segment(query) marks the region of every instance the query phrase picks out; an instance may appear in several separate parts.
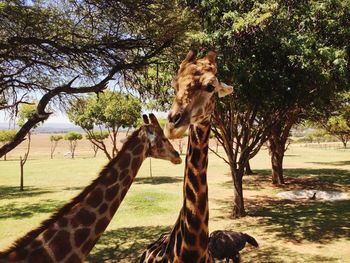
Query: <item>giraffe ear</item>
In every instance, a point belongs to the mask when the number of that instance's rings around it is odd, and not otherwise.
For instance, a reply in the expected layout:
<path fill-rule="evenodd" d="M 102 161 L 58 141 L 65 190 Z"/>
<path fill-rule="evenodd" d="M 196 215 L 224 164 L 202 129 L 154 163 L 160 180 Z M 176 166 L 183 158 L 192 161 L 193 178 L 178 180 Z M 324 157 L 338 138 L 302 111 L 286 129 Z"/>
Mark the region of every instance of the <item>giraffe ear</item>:
<path fill-rule="evenodd" d="M 220 83 L 220 84 L 217 89 L 218 95 L 220 98 L 223 97 L 224 97 L 232 93 L 233 93 L 233 87 L 228 85 L 224 83 Z"/>
<path fill-rule="evenodd" d="M 155 127 L 161 129 L 161 127 L 156 117 L 152 112 L 150 115 L 149 113 L 149 117 L 151 121 L 151 122 L 154 126 Z"/>
<path fill-rule="evenodd" d="M 196 57 L 196 52 L 194 50 L 190 50 L 187 55 L 185 59 L 182 62 L 180 66 L 180 69 L 186 64 L 194 61 Z"/>
<path fill-rule="evenodd" d="M 196 51 L 191 49 L 186 56 L 185 60 L 183 61 L 190 62 L 191 62 L 195 60 L 196 56 Z"/>
<path fill-rule="evenodd" d="M 145 114 L 141 117 L 143 117 L 144 124 L 149 124 L 149 120 L 147 115 Z"/>
<path fill-rule="evenodd" d="M 209 62 L 214 63 L 216 63 L 216 59 L 217 55 L 215 51 L 209 51 L 206 56 L 209 61 Z"/>

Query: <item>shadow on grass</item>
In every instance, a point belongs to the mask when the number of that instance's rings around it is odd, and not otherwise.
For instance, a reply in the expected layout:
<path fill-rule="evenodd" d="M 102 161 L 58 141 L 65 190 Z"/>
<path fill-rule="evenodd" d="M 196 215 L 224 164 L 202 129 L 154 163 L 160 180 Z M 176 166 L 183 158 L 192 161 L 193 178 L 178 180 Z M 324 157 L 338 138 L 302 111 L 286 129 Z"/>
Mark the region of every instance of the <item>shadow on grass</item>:
<path fill-rule="evenodd" d="M 350 204 L 349 200 L 329 202 L 325 202 L 306 200 L 281 200 L 274 196 L 264 196 L 260 195 L 255 198 L 245 198 L 245 207 L 248 214 L 256 219 L 248 223 L 262 228 L 264 232 L 275 235 L 286 240 L 291 240 L 295 242 L 300 242 L 304 240 L 321 243 L 326 243 L 333 239 L 342 238 L 348 238 L 350 235 Z M 274 187 L 271 182 L 270 170 L 254 170 L 260 175 L 250 176 L 245 178 L 243 188 L 253 190 L 265 189 L 268 187 L 273 187 L 282 191 L 302 189 L 329 190 L 336 190 L 345 191 L 349 190 L 350 180 L 350 172 L 346 170 L 336 169 L 285 169 L 285 173 L 286 185 Z M 220 207 L 220 211 L 228 211 L 213 220 L 219 220 L 230 217 L 230 213 L 232 210 L 232 200 L 227 199 L 225 200 L 216 200 Z M 246 224 L 246 221 L 235 220 L 236 226 Z M 228 181 L 223 185 L 232 189 L 232 182 Z"/>
<path fill-rule="evenodd" d="M 75 187 L 67 187 L 62 190 L 66 191 L 75 191 L 82 190 L 86 187 L 84 186 L 79 186 Z"/>
<path fill-rule="evenodd" d="M 264 169 L 262 170 L 253 170 L 257 174 L 253 175 L 245 176 L 243 186 L 244 190 L 254 190 L 258 191 L 263 188 L 267 186 L 285 190 L 299 190 L 303 189 L 326 190 L 341 190 L 348 189 L 350 184 L 350 171 L 346 170 L 338 169 L 284 169 L 284 175 L 286 184 L 277 186 L 272 185 L 271 178 L 271 169 Z M 230 180 L 222 184 L 222 186 L 228 188 L 232 188 L 232 181 Z"/>
<path fill-rule="evenodd" d="M 31 186 L 25 187 L 24 186 L 24 191 L 20 191 L 18 186 L 0 186 L 0 199 L 13 199 L 24 198 L 33 197 L 54 192 L 53 190 L 49 190 L 44 188 L 30 187 Z"/>
<path fill-rule="evenodd" d="M 101 238 L 92 251 L 87 259 L 90 262 L 106 262 L 104 261 L 113 262 L 139 262 L 140 257 L 149 244 L 157 240 L 162 233 L 168 232 L 171 230 L 171 226 L 144 226 L 140 227 L 121 228 L 116 230 L 105 231 Z"/>
<path fill-rule="evenodd" d="M 323 165 L 341 166 L 345 166 L 350 165 L 350 161 L 338 161 L 334 162 L 310 162 L 308 163 Z"/>
<path fill-rule="evenodd" d="M 338 259 L 330 257 L 325 257 L 317 255 L 306 254 L 302 253 L 298 253 L 289 249 L 284 247 L 280 247 L 272 245 L 266 245 L 257 249 L 247 246 L 241 253 L 242 258 L 244 263 L 263 262 L 283 263 L 288 262 L 339 262 Z M 292 260 L 295 259 L 295 261 Z"/>
<path fill-rule="evenodd" d="M 43 200 L 38 203 L 34 204 L 22 203 L 16 203 L 16 202 L 5 205 L 0 206 L 0 219 L 16 219 L 27 218 L 39 213 L 52 213 L 62 206 L 64 202 L 59 202 L 56 200 Z"/>
<path fill-rule="evenodd" d="M 306 240 L 313 242 L 326 243 L 333 239 L 342 238 L 348 238 L 350 235 L 350 206 L 348 200 L 331 202 L 297 202 L 282 200 L 278 200 L 268 197 L 247 200 L 246 205 L 248 214 L 254 217 L 261 217 L 259 221 L 259 226 L 265 226 L 265 231 L 271 233 L 275 233 L 278 237 L 299 242 Z"/>
<path fill-rule="evenodd" d="M 156 185 L 161 184 L 168 184 L 182 182 L 183 180 L 183 179 L 179 177 L 163 176 L 158 176 L 156 177 L 146 177 L 136 178 L 134 179 L 134 183 L 139 184 L 152 184 Z"/>
<path fill-rule="evenodd" d="M 298 242 L 307 241 L 326 244 L 333 239 L 344 238 L 349 238 L 350 234 L 350 205 L 349 200 L 329 202 L 322 202 L 306 200 L 302 201 L 282 200 L 273 197 L 265 196 L 260 196 L 256 198 L 245 199 L 245 206 L 247 214 L 256 219 L 252 220 L 234 220 L 233 227 L 238 228 L 247 224 L 251 227 L 257 227 L 267 234 L 274 234 L 278 237 L 288 241 Z M 226 213 L 214 218 L 215 221 L 230 218 L 230 211 L 232 211 L 232 200 L 215 200 L 220 206 L 220 211 L 227 211 Z"/>

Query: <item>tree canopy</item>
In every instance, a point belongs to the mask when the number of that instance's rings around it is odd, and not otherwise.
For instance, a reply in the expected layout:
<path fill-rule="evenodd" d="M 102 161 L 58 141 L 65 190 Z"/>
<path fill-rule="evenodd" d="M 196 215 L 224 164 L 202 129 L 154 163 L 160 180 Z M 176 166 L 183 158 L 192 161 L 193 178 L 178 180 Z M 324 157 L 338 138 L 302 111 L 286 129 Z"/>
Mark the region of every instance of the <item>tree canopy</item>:
<path fill-rule="evenodd" d="M 95 96 L 90 96 L 86 98 L 81 98 L 74 101 L 68 111 L 69 120 L 83 128 L 88 135 L 87 138 L 100 149 L 104 152 L 109 159 L 115 156 L 117 152 L 117 135 L 120 128 L 131 128 L 136 126 L 141 115 L 142 106 L 141 101 L 132 95 L 128 95 L 118 92 L 107 91 L 97 97 Z M 104 130 L 107 130 L 112 144 L 112 151 L 107 150 L 107 146 L 104 142 L 105 136 Z"/>
<path fill-rule="evenodd" d="M 127 0 L 113 1 L 100 0 L 96 1 L 20 1 L 13 0 L 0 3 L 0 86 L 0 110 L 10 111 L 15 115 L 18 111 L 18 104 L 28 103 L 29 98 L 36 96 L 38 100 L 37 112 L 21 127 L 13 141 L 0 147 L 0 157 L 18 145 L 32 127 L 38 123 L 47 119 L 51 115 L 46 109 L 48 105 L 52 109 L 59 108 L 75 94 L 104 91 L 109 80 L 115 79 L 122 85 L 126 76 L 148 64 L 155 63 L 158 57 L 164 52 L 180 43 L 186 29 L 188 17 L 185 9 L 179 7 L 176 1 L 131 1 Z"/>
<path fill-rule="evenodd" d="M 247 162 L 260 148 L 263 142 L 267 140 L 275 127 L 280 128 L 277 132 L 289 135 L 290 121 L 297 121 L 301 113 L 306 114 L 311 108 L 326 104 L 335 93 L 349 87 L 349 44 L 347 40 L 350 35 L 350 8 L 349 1 L 336 1 L 330 0 L 320 1 L 227 1 L 204 0 L 186 2 L 199 13 L 202 29 L 192 37 L 200 45 L 215 49 L 218 53 L 219 79 L 233 86 L 235 94 L 218 102 L 218 108 L 214 117 L 214 128 L 219 139 L 222 143 L 227 155 L 226 161 L 230 164 L 234 183 L 235 198 L 233 215 L 239 216 L 244 214 L 242 186 L 242 176 Z M 293 112 L 298 112 L 295 117 L 289 118 Z"/>

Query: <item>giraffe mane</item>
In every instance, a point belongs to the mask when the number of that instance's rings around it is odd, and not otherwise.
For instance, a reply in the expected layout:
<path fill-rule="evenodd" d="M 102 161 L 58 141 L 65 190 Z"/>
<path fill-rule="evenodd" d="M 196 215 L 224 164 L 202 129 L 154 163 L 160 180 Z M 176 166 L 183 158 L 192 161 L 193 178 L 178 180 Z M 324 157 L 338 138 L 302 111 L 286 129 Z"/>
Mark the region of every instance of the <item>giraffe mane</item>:
<path fill-rule="evenodd" d="M 82 201 L 87 195 L 100 181 L 103 175 L 107 173 L 111 166 L 113 166 L 115 162 L 117 162 L 122 154 L 129 146 L 132 140 L 137 137 L 141 129 L 141 127 L 133 132 L 130 136 L 128 136 L 126 141 L 117 155 L 114 162 L 110 162 L 102 168 L 100 172 L 98 177 L 96 178 L 81 192 L 69 202 L 55 212 L 47 219 L 41 222 L 41 225 L 35 229 L 30 231 L 22 237 L 15 241 L 10 247 L 3 251 L 0 251 L 0 258 L 6 256 L 13 251 L 21 247 L 25 247 L 42 232 L 49 227 L 58 220 L 61 216 L 65 214 L 70 210 L 71 210 L 73 206 Z"/>

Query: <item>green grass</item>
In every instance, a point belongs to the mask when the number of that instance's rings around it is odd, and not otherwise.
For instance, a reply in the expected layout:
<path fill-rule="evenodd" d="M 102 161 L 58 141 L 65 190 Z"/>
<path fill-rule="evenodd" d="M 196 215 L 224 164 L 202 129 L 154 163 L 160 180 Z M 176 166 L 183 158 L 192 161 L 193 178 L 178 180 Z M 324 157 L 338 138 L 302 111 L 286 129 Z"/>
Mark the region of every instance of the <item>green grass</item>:
<path fill-rule="evenodd" d="M 260 244 L 260 249 L 255 249 L 248 246 L 241 254 L 245 262 L 350 262 L 350 201 L 324 202 L 290 201 L 278 199 L 275 195 L 281 191 L 300 189 L 340 190 L 350 194 L 350 150 L 306 148 L 299 145 L 292 145 L 285 158 L 285 173 L 287 185 L 280 187 L 273 186 L 270 182 L 269 157 L 265 149 L 252 160 L 252 167 L 257 175 L 244 177 L 244 192 L 247 217 L 240 219 L 232 219 L 230 215 L 232 207 L 232 185 L 228 168 L 216 155 L 210 154 L 208 173 L 210 212 L 210 231 L 218 229 L 229 229 L 247 232 L 255 237 Z M 12 155 L 8 161 L 0 161 L 0 250 L 7 247 L 20 236 L 37 226 L 53 212 L 80 192 L 89 182 L 95 178 L 106 161 L 103 157 L 91 158 L 81 156 L 75 160 L 59 158 L 53 160 L 35 153 L 25 166 L 25 192 L 18 191 L 19 171 L 18 157 Z M 149 178 L 149 161 L 146 160 L 125 199 L 109 226 L 89 257 L 89 262 L 113 261 L 118 262 L 136 262 L 144 249 L 162 233 L 170 230 L 177 218 L 182 202 L 183 164 L 176 166 L 166 161 L 152 160 L 153 170 L 153 178 Z"/>

